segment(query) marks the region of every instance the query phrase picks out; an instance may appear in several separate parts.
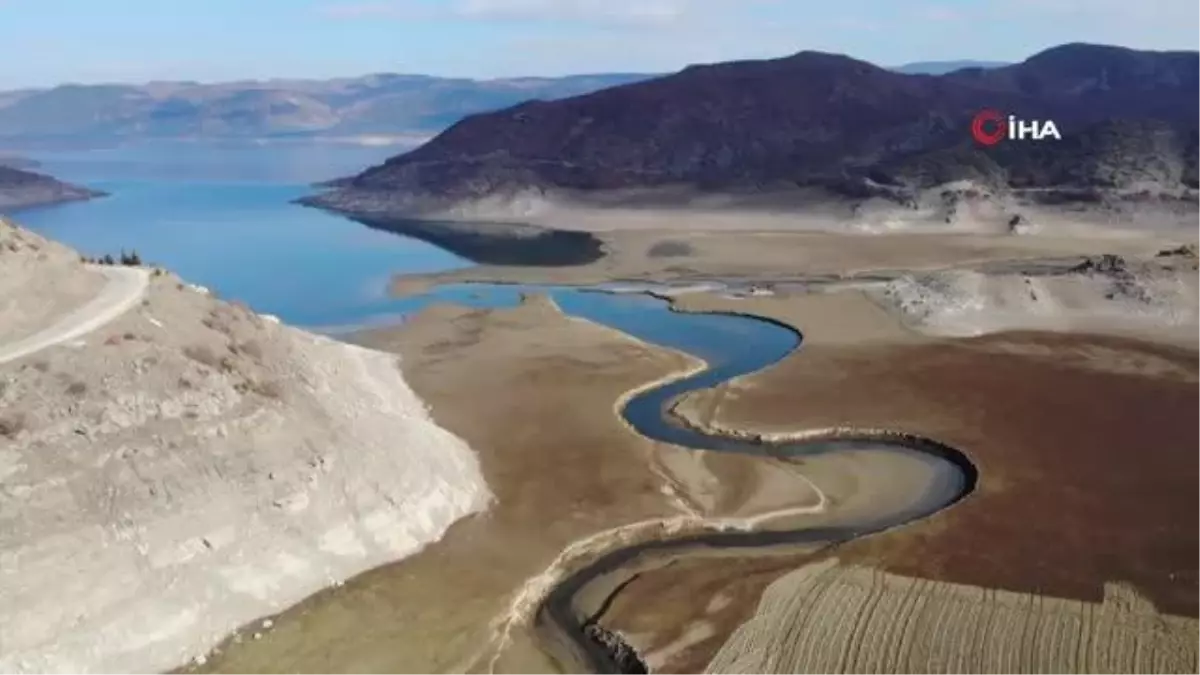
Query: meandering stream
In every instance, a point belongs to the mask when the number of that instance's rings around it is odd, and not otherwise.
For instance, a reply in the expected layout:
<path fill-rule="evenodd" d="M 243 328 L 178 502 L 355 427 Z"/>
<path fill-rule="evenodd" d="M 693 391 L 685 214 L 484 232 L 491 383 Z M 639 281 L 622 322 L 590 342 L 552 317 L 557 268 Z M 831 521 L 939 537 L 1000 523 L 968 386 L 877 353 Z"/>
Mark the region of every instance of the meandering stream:
<path fill-rule="evenodd" d="M 764 319 L 732 314 L 695 314 L 674 312 L 664 300 L 642 298 L 642 312 L 653 312 L 656 321 L 633 320 L 636 315 L 611 310 L 617 296 L 559 289 L 550 293 L 566 313 L 594 320 L 663 346 L 687 352 L 705 359 L 709 368 L 637 394 L 628 401 L 620 414 L 639 432 L 651 439 L 693 449 L 747 454 L 784 459 L 803 457 L 807 459 L 866 450 L 901 454 L 923 462 L 930 472 L 924 490 L 902 505 L 891 505 L 889 510 L 832 525 L 782 531 L 740 532 L 717 532 L 641 544 L 612 551 L 566 578 L 552 590 L 542 605 L 539 619 L 573 643 L 576 665 L 600 672 L 622 672 L 609 650 L 588 636 L 584 628 L 590 618 L 576 607 L 576 598 L 592 581 L 615 572 L 646 554 L 685 554 L 689 549 L 718 547 L 743 549 L 821 542 L 842 542 L 931 515 L 961 499 L 973 490 L 977 478 L 975 468 L 961 452 L 929 439 L 875 432 L 792 442 L 763 442 L 706 433 L 685 425 L 669 411 L 672 402 L 692 391 L 706 389 L 769 366 L 801 346 L 801 335 L 787 327 Z"/>
<path fill-rule="evenodd" d="M 290 204 L 293 198 L 310 192 L 307 181 L 339 174 L 326 149 L 309 149 L 304 162 L 270 149 L 238 152 L 236 165 L 244 170 L 230 178 L 230 158 L 202 145 L 186 151 L 127 148 L 105 153 L 42 157 L 51 173 L 112 192 L 112 197 L 20 214 L 18 221 L 94 256 L 129 247 L 199 283 L 293 324 L 327 328 L 361 327 L 407 314 L 434 300 L 494 307 L 514 304 L 523 290 L 547 292 L 566 313 L 604 324 L 646 341 L 695 355 L 709 363 L 707 370 L 645 391 L 629 400 L 621 414 L 637 431 L 652 439 L 694 449 L 780 457 L 840 457 L 867 449 L 917 458 L 929 468 L 924 490 L 900 507 L 834 525 L 786 531 L 714 533 L 614 550 L 560 582 L 544 601 L 541 619 L 574 644 L 579 666 L 602 671 L 618 670 L 609 653 L 585 635 L 583 626 L 588 618 L 576 610 L 575 597 L 593 581 L 651 552 L 686 554 L 689 548 L 757 548 L 817 541 L 843 541 L 931 514 L 957 501 L 974 488 L 976 471 L 960 452 L 929 440 L 878 435 L 775 444 L 711 435 L 683 426 L 666 411 L 676 398 L 769 366 L 800 346 L 801 336 L 786 326 L 745 316 L 675 313 L 666 302 L 643 295 L 592 293 L 576 289 L 485 286 L 442 287 L 421 298 L 390 299 L 382 292 L 391 273 L 441 270 L 471 264 L 432 245 L 352 225 L 340 218 Z M 321 176 L 295 173 L 309 165 L 320 168 Z M 347 167 L 365 164 L 360 156 L 345 156 Z M 221 168 L 212 175 L 195 171 L 210 164 Z"/>

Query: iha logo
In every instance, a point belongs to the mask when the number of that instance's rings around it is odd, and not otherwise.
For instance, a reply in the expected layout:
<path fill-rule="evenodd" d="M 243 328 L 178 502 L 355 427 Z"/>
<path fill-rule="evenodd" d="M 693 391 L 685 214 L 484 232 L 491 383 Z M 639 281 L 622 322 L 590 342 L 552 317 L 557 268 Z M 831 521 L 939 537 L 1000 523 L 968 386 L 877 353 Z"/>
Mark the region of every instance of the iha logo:
<path fill-rule="evenodd" d="M 1061 135 L 1054 121 L 1026 120 L 1020 119 L 1013 115 L 1005 115 L 998 111 L 986 108 L 975 115 L 972 122 L 971 133 L 976 142 L 986 146 L 993 146 L 1004 140 L 1033 140 L 1040 141 L 1049 138 L 1061 140 Z"/>

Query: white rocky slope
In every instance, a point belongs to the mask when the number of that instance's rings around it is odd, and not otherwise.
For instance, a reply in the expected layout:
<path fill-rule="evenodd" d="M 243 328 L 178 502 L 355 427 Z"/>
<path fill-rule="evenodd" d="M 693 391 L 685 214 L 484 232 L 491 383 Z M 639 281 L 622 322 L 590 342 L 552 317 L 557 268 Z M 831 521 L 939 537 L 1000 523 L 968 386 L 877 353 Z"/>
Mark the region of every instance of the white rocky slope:
<path fill-rule="evenodd" d="M 441 536 L 455 520 L 485 508 L 491 498 L 472 450 L 436 423 L 402 377 L 395 356 L 350 346 L 282 325 L 213 298 L 168 274 L 153 274 L 142 301 L 114 320 L 79 338 L 0 364 L 0 672 L 149 672 L 181 665 L 241 626 L 373 566 L 411 554 Z M 77 286 L 60 275 L 90 275 L 72 251 L 0 223 L 0 290 L 39 296 L 43 314 L 70 313 L 80 302 Z M 37 332 L 19 311 L 26 303 L 0 300 L 0 324 L 21 327 L 0 342 Z"/>
<path fill-rule="evenodd" d="M 872 293 L 879 302 L 902 315 L 912 326 L 928 333 L 951 336 L 971 336 L 1007 330 L 1087 331 L 1126 334 L 1139 337 L 1195 345 L 1200 314 L 1195 249 L 1186 247 L 1151 260 L 1128 261 L 1116 256 L 1104 256 L 1086 261 L 1078 269 L 1052 274 L 984 273 L 966 269 L 904 276 L 887 283 Z"/>

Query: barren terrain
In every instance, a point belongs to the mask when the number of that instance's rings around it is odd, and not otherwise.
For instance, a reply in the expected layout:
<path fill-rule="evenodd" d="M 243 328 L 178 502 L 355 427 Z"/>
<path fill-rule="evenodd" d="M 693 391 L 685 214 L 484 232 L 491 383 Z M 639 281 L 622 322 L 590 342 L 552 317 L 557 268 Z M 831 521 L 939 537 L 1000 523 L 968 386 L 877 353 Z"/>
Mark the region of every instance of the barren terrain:
<path fill-rule="evenodd" d="M 603 223 L 610 228 L 596 232 L 606 255 L 593 263 L 560 267 L 530 267 L 499 265 L 481 265 L 450 272 L 397 276 L 392 289 L 401 294 L 422 290 L 431 284 L 462 282 L 537 283 L 584 285 L 620 280 L 667 282 L 730 279 L 767 282 L 847 278 L 886 279 L 913 272 L 990 266 L 1039 267 L 1051 261 L 1066 267 L 1090 255 L 1115 254 L 1131 258 L 1152 258 L 1158 251 L 1197 241 L 1196 229 L 1166 233 L 1152 230 L 1132 235 L 1099 231 L 1084 238 L 1051 234 L 1029 236 L 951 232 L 867 234 L 841 234 L 765 225 L 751 216 L 736 215 L 730 218 L 731 227 L 704 229 L 687 214 L 676 211 L 648 221 L 645 229 L 621 226 L 622 221 L 606 217 Z"/>
<path fill-rule="evenodd" d="M 625 426 L 616 413 L 630 393 L 703 364 L 562 313 L 540 297 L 507 311 L 434 306 L 402 326 L 358 334 L 362 349 L 302 333 L 215 299 L 169 274 L 83 266 L 75 254 L 9 227 L 0 254 L 9 257 L 0 284 L 14 320 L 0 337 L 0 504 L 9 521 L 0 540 L 0 604 L 23 609 L 8 615 L 0 663 L 13 670 L 155 669 L 179 665 L 226 636 L 218 648 L 188 667 L 197 671 L 555 671 L 530 623 L 541 598 L 567 572 L 615 547 L 707 527 L 781 527 L 833 522 L 907 499 L 921 472 L 864 457 L 791 463 L 686 450 L 649 441 Z M 500 270 L 507 280 L 610 281 L 616 278 L 742 278 L 762 258 L 754 293 L 693 292 L 676 295 L 677 309 L 760 314 L 802 329 L 804 348 L 770 369 L 685 398 L 673 410 L 696 427 L 745 435 L 776 436 L 846 427 L 889 429 L 930 437 L 964 450 L 981 468 L 980 490 L 964 503 L 921 522 L 838 547 L 844 587 L 866 575 L 884 589 L 924 579 L 932 594 L 994 598 L 1036 600 L 1055 621 L 1085 611 L 1103 631 L 1106 598 L 1131 600 L 1137 617 L 1155 608 L 1194 637 L 1196 609 L 1197 460 L 1194 250 L 1156 258 L 1173 240 L 1154 236 L 1083 240 L 1004 236 L 670 233 L 614 234 L 614 256 L 573 270 Z M 579 600 L 658 672 L 693 671 L 756 659 L 755 669 L 825 667 L 820 655 L 765 655 L 728 638 L 767 600 L 764 616 L 804 619 L 806 586 L 785 575 L 827 556 L 815 546 L 753 554 L 684 555 L 605 580 Z M 749 624 L 755 641 L 779 639 L 799 623 L 772 619 Z M 1065 668 L 1125 668 L 1125 655 L 1103 655 L 1062 662 Z M 33 259 L 79 283 L 39 284 Z M 1007 265 L 1044 265 L 1047 257 L 1063 257 L 1050 277 Z M 968 670 L 988 667 L 991 653 L 962 656 Z M 1194 652 L 1175 650 L 1165 669 L 1195 660 Z M 1079 251 L 1127 255 L 1127 259 L 1077 258 Z M 1036 649 L 1012 667 L 1040 668 Z M 854 284 L 834 282 L 850 271 L 869 274 Z M 945 668 L 918 653 L 913 668 Z"/>
<path fill-rule="evenodd" d="M 463 668 L 484 669 L 493 658 L 500 669 L 543 672 L 553 666 L 531 646 L 524 624 L 553 576 L 556 559 L 573 542 L 622 525 L 679 516 L 679 509 L 662 491 L 664 480 L 654 471 L 652 444 L 625 428 L 615 416 L 603 414 L 623 392 L 649 380 L 693 365 L 684 356 L 647 348 L 621 334 L 588 323 L 568 320 L 546 301 L 533 300 L 513 310 L 479 311 L 447 306 L 430 308 L 399 328 L 362 334 L 361 343 L 403 353 L 407 377 L 431 404 L 434 417 L 477 448 L 485 477 L 496 494 L 496 504 L 486 517 L 464 521 L 420 555 L 358 577 L 339 589 L 319 594 L 274 619 L 274 629 L 260 640 L 229 641 L 204 668 L 226 672 L 343 671 L 438 672 Z M 550 569 L 541 584 L 535 577 Z"/>
<path fill-rule="evenodd" d="M 1161 615 L 1133 589 L 1117 584 L 1106 584 L 1102 602 L 1078 601 L 904 577 L 861 567 L 839 565 L 834 558 L 793 571 L 767 587 L 755 617 L 739 628 L 707 667 L 709 673 L 888 672 L 1004 672 L 1175 673 L 1194 672 L 1197 667 L 1197 620 Z M 803 627 L 799 636 L 788 627 Z"/>
<path fill-rule="evenodd" d="M 1197 498 L 1197 350 L 1100 335 L 1006 333 L 956 340 L 915 332 L 859 291 L 733 299 L 710 294 L 683 295 L 677 302 L 684 309 L 740 311 L 761 314 L 806 328 L 804 346 L 777 366 L 718 389 L 690 396 L 674 409 L 697 426 L 773 436 L 815 427 L 884 426 L 927 436 L 963 449 L 980 468 L 980 486 L 966 501 L 928 519 L 839 547 L 841 560 L 910 577 L 1096 603 L 1103 602 L 1108 584 L 1128 584 L 1163 613 L 1196 618 L 1196 531 L 1192 505 Z M 752 615 L 767 585 L 812 557 L 783 560 L 747 560 L 734 565 L 697 559 L 645 573 L 621 590 L 606 613 L 605 625 L 626 635 L 645 655 L 666 652 L 655 664 L 664 673 L 702 670 L 734 629 Z M 871 670 L 871 666 L 846 664 L 848 670 Z"/>
<path fill-rule="evenodd" d="M 654 381 L 700 367 L 694 359 L 646 345 L 610 329 L 563 315 L 544 299 L 534 297 L 512 310 L 475 310 L 446 306 L 429 308 L 399 328 L 372 330 L 355 338 L 365 344 L 402 353 L 408 378 L 431 405 L 437 421 L 460 434 L 480 453 L 484 473 L 498 500 L 486 517 L 460 522 L 439 542 L 413 558 L 375 570 L 273 618 L 273 630 L 258 640 L 229 640 L 204 668 L 221 671 L 360 670 L 436 671 L 493 668 L 502 672 L 552 671 L 562 667 L 538 652 L 531 630 L 535 609 L 554 583 L 581 564 L 621 545 L 704 529 L 827 523 L 900 507 L 920 493 L 928 470 L 921 461 L 869 450 L 824 458 L 803 467 L 752 457 L 697 452 L 649 441 L 627 427 L 616 414 L 621 401 Z M 831 498 L 840 504 L 836 513 L 825 508 Z"/>
<path fill-rule="evenodd" d="M 199 655 L 236 628 L 372 566 L 412 554 L 439 537 L 452 522 L 486 507 L 491 497 L 470 447 L 430 421 L 423 404 L 401 377 L 395 356 L 338 343 L 277 324 L 155 270 L 85 266 L 76 253 L 0 221 L 0 288 L 5 306 L 0 369 L 0 670 L 19 672 L 151 671 L 170 668 Z"/>

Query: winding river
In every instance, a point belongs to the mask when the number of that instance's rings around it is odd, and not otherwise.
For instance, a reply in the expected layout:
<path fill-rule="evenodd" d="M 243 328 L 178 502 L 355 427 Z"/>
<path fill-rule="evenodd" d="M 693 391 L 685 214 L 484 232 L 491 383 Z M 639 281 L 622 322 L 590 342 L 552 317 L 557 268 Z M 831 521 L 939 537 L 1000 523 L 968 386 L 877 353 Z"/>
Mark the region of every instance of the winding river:
<path fill-rule="evenodd" d="M 698 548 L 743 549 L 817 543 L 838 543 L 928 516 L 962 499 L 974 489 L 977 478 L 976 469 L 961 452 L 929 439 L 883 432 L 840 434 L 836 437 L 787 442 L 770 442 L 710 434 L 686 425 L 669 411 L 673 402 L 682 396 L 770 366 L 801 346 L 802 336 L 789 327 L 765 319 L 735 314 L 698 314 L 674 312 L 664 300 L 642 298 L 643 310 L 663 315 L 655 322 L 636 321 L 633 314 L 612 311 L 613 300 L 604 300 L 589 292 L 557 289 L 549 293 L 565 312 L 600 322 L 655 343 L 703 358 L 709 366 L 703 371 L 665 383 L 630 398 L 620 414 L 637 431 L 651 439 L 693 449 L 747 454 L 786 460 L 803 458 L 807 461 L 864 451 L 898 454 L 925 464 L 929 475 L 921 493 L 886 513 L 858 514 L 848 522 L 791 530 L 714 532 L 640 544 L 611 551 L 563 580 L 547 596 L 538 615 L 542 634 L 557 633 L 556 643 L 567 643 L 574 664 L 595 672 L 623 672 L 610 650 L 590 637 L 585 628 L 592 618 L 577 606 L 577 598 L 591 582 L 627 567 L 646 554 L 683 554 Z"/>
<path fill-rule="evenodd" d="M 133 245 L 146 258 L 165 265 L 193 281 L 248 302 L 255 309 L 303 326 L 357 328 L 408 314 L 431 301 L 451 301 L 478 306 L 511 306 L 523 290 L 547 292 L 566 313 L 603 324 L 648 342 L 692 354 L 709 364 L 704 371 L 661 384 L 629 399 L 622 412 L 627 423 L 649 438 L 687 448 L 817 462 L 866 452 L 902 456 L 924 464 L 922 488 L 884 512 L 863 509 L 804 529 L 740 532 L 716 532 L 625 547 L 607 553 L 554 587 L 542 605 L 538 623 L 569 646 L 571 666 L 603 672 L 621 670 L 608 650 L 590 638 L 585 629 L 592 617 L 580 609 L 579 596 L 595 581 L 631 566 L 644 554 L 686 555 L 694 549 L 747 549 L 821 542 L 841 542 L 932 514 L 966 496 L 975 486 L 976 470 L 960 452 L 930 440 L 886 434 L 867 434 L 775 444 L 709 434 L 685 426 L 667 411 L 676 398 L 767 367 L 800 347 L 801 336 L 789 327 L 747 316 L 677 313 L 665 301 L 646 296 L 588 292 L 577 289 L 501 287 L 441 287 L 422 298 L 394 299 L 380 293 L 391 273 L 431 271 L 471 264 L 423 242 L 348 225 L 343 219 L 289 203 L 310 191 L 307 183 L 368 164 L 359 154 L 332 157 L 329 148 L 294 148 L 295 154 L 281 153 L 280 148 L 226 149 L 194 145 L 120 148 L 109 152 L 40 157 L 53 174 L 112 192 L 109 198 L 23 213 L 19 219 L 31 228 L 96 256 Z"/>

